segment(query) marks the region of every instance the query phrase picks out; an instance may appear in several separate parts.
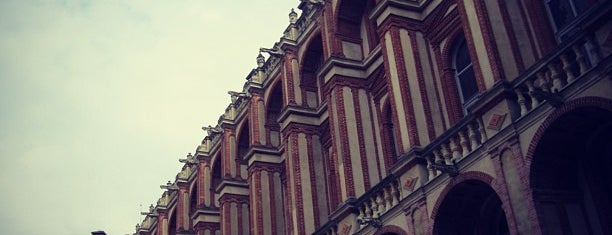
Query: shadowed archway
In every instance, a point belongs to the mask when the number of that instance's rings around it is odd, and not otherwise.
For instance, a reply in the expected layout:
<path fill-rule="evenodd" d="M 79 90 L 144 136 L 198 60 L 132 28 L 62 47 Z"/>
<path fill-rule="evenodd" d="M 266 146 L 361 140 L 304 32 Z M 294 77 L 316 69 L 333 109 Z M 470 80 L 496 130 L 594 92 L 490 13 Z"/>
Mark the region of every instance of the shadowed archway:
<path fill-rule="evenodd" d="M 440 205 L 437 215 L 434 222 L 433 235 L 478 235 L 509 234 L 509 230 L 504 211 L 503 211 L 500 198 L 490 186 L 483 182 L 478 180 L 467 180 L 454 186 L 445 196 L 444 200 Z"/>
<path fill-rule="evenodd" d="M 609 234 L 612 221 L 612 204 L 609 199 L 612 194 L 612 178 L 610 174 L 612 170 L 612 111 L 594 107 L 581 107 L 563 114 L 548 126 L 537 144 L 534 152 L 530 173 L 530 182 L 534 203 L 541 229 L 543 234 Z"/>

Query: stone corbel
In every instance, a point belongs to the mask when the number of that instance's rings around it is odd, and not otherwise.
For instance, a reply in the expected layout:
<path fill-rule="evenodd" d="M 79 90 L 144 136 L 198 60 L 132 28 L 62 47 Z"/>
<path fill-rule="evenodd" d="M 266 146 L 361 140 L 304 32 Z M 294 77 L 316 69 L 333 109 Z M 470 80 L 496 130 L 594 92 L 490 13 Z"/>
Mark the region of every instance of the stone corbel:
<path fill-rule="evenodd" d="M 276 46 L 270 49 L 261 47 L 259 51 L 262 52 L 267 53 L 271 56 L 275 56 L 282 57 L 284 55 L 284 51 L 280 48 L 279 48 L 275 45 Z"/>
<path fill-rule="evenodd" d="M 241 98 L 248 98 L 249 96 L 246 92 L 242 92 L 228 91 L 228 93 L 231 97 L 232 104 L 235 104 L 238 99 Z"/>
<path fill-rule="evenodd" d="M 170 181 L 169 181 L 165 184 L 167 185 L 160 185 L 161 190 L 162 189 L 165 189 L 169 191 L 175 191 L 179 189 L 177 185 L 174 184 Z"/>
<path fill-rule="evenodd" d="M 217 135 L 223 133 L 223 129 L 217 126 L 213 127 L 210 124 L 209 126 L 203 127 L 202 126 L 202 130 L 207 131 L 208 136 L 210 136 L 212 138 Z"/>
<path fill-rule="evenodd" d="M 196 159 L 195 158 L 190 152 L 186 157 L 187 158 L 181 159 L 179 159 L 179 162 L 184 163 L 189 166 L 194 165 L 198 163 L 198 160 Z"/>

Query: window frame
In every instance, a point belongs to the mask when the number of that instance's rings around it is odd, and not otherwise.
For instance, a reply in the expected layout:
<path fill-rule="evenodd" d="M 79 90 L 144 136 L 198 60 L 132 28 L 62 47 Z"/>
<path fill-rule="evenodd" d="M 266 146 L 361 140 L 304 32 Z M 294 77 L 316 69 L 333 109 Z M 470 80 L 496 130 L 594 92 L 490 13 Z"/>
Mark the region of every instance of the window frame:
<path fill-rule="evenodd" d="M 474 62 L 470 53 L 467 42 L 464 35 L 462 34 L 453 41 L 451 59 L 452 64 L 452 68 L 454 72 L 453 76 L 457 85 L 457 91 L 459 96 L 459 100 L 462 106 L 463 113 L 466 114 L 467 112 L 467 106 L 475 100 L 478 96 L 479 91 L 477 79 L 474 72 Z M 474 94 L 466 98 L 464 96 L 465 88 L 462 84 L 461 76 L 465 74 L 471 70 L 471 77 L 474 87 L 476 88 Z M 457 63 L 458 55 L 463 51 L 459 51 L 465 46 L 465 53 L 467 53 L 469 61 L 461 70 L 457 67 Z"/>
<path fill-rule="evenodd" d="M 574 30 L 576 25 L 585 14 L 588 11 L 592 8 L 593 2 L 588 0 L 560 0 L 563 1 L 568 1 L 572 15 L 572 18 L 568 19 L 567 23 L 561 27 L 557 27 L 557 21 L 556 21 L 550 6 L 553 0 L 544 0 L 543 2 L 547 17 L 548 17 L 549 23 L 554 34 L 555 40 L 560 43 L 564 38 Z M 576 4 L 576 1 L 584 1 L 584 9 L 580 10 Z"/>

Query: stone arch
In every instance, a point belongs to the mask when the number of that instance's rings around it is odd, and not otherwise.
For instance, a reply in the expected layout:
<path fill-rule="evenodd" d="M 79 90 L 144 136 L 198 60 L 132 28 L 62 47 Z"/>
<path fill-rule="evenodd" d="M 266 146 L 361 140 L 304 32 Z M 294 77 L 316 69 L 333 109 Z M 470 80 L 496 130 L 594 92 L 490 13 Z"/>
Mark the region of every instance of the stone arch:
<path fill-rule="evenodd" d="M 176 205 L 176 203 L 172 210 L 168 213 L 168 225 L 166 229 L 168 230 L 168 235 L 176 235 L 178 225 L 177 220 L 178 215 L 176 215 L 177 210 Z"/>
<path fill-rule="evenodd" d="M 197 177 L 199 177 L 197 173 L 195 174 L 197 178 L 194 178 L 193 183 L 192 181 L 188 191 L 189 199 L 189 209 L 188 214 L 191 215 L 197 209 L 198 205 L 198 193 L 199 189 Z"/>
<path fill-rule="evenodd" d="M 398 226 L 394 225 L 386 225 L 376 231 L 375 235 L 408 235 L 408 233 Z"/>
<path fill-rule="evenodd" d="M 236 160 L 235 158 L 236 164 L 239 164 L 245 160 L 245 156 L 247 153 L 251 145 L 251 137 L 250 132 L 251 128 L 250 127 L 250 123 L 248 119 L 244 119 L 242 123 L 235 129 L 238 130 L 236 134 L 237 137 L 236 142 L 237 149 L 236 150 Z M 236 175 L 240 175 L 240 172 L 237 172 Z"/>
<path fill-rule="evenodd" d="M 472 171 L 461 174 L 450 180 L 449 184 L 445 187 L 439 196 L 432 210 L 432 220 L 430 234 L 505 234 L 509 233 L 508 222 L 511 214 L 502 207 L 502 202 L 499 191 L 493 184 L 494 178 L 485 173 Z"/>
<path fill-rule="evenodd" d="M 427 207 L 424 200 L 414 205 L 405 210 L 405 214 L 408 224 L 409 230 L 411 230 L 411 234 L 425 234 L 428 228 L 429 220 L 427 213 Z"/>
<path fill-rule="evenodd" d="M 485 173 L 481 172 L 472 171 L 470 172 L 466 172 L 459 175 L 454 178 L 452 178 L 448 184 L 439 195 L 433 208 L 431 218 L 435 219 L 437 213 L 441 203 L 452 188 L 456 185 L 464 181 L 469 180 L 478 180 L 483 182 L 490 186 L 492 181 L 493 181 L 493 177 Z"/>
<path fill-rule="evenodd" d="M 309 38 L 305 45 L 307 45 L 305 51 L 301 54 L 299 69 L 300 73 L 299 80 L 299 85 L 302 97 L 302 105 L 311 108 L 317 108 L 322 99 L 320 96 L 321 85 L 322 81 L 318 78 L 317 74 L 322 66 L 324 61 L 323 41 L 321 33 L 318 32 Z"/>
<path fill-rule="evenodd" d="M 553 123 L 555 121 L 563 115 L 569 112 L 578 108 L 585 107 L 595 107 L 607 110 L 612 112 L 612 100 L 600 97 L 590 96 L 586 97 L 582 97 L 565 103 L 546 118 L 544 122 L 540 125 L 531 141 L 526 154 L 526 160 L 527 168 L 531 169 L 531 163 L 534 156 L 534 152 L 544 133 Z"/>
<path fill-rule="evenodd" d="M 394 164 L 398 155 L 399 151 L 398 147 L 402 147 L 400 138 L 398 138 L 398 130 L 399 126 L 394 126 L 394 123 L 398 123 L 396 120 L 397 116 L 393 113 L 395 109 L 391 106 L 393 106 L 389 99 L 386 99 L 383 103 L 381 112 L 382 136 L 385 168 L 388 169 Z"/>
<path fill-rule="evenodd" d="M 269 87 L 269 90 L 266 95 L 264 99 L 266 113 L 272 112 L 271 108 L 272 109 L 280 114 L 280 112 L 284 106 L 284 97 L 282 81 L 279 79 L 277 80 L 272 82 Z M 266 120 L 266 124 L 271 121 L 273 121 L 268 118 Z"/>
<path fill-rule="evenodd" d="M 569 102 L 557 109 L 541 124 L 533 138 L 527 152 L 526 159 L 528 174 L 528 194 L 533 203 L 530 213 L 530 217 L 537 218 L 538 223 L 535 228 L 545 234 L 562 233 L 585 234 L 609 234 L 612 230 L 612 204 L 608 201 L 612 193 L 612 179 L 608 175 L 612 168 L 612 147 L 609 143 L 612 139 L 612 101 L 598 97 L 584 97 Z"/>
<path fill-rule="evenodd" d="M 280 79 L 275 82 L 271 84 L 270 89 L 265 100 L 266 112 L 265 122 L 266 136 L 266 142 L 270 145 L 275 147 L 279 146 L 281 142 L 280 127 L 278 120 L 284 105 L 284 96 L 283 92 L 282 83 Z"/>
<path fill-rule="evenodd" d="M 451 31 L 451 32 L 445 41 L 441 49 L 441 58 L 440 58 L 442 67 L 440 68 L 441 72 L 440 81 L 446 106 L 446 109 L 448 113 L 449 119 L 451 125 L 458 122 L 463 116 L 463 112 L 461 108 L 461 104 L 458 85 L 454 77 L 453 60 L 453 54 L 455 45 L 458 40 L 466 40 L 469 49 L 471 42 L 466 39 L 464 32 L 461 27 L 457 27 Z M 469 58 L 476 58 L 472 54 Z"/>
<path fill-rule="evenodd" d="M 211 155 L 214 155 L 211 158 L 210 164 L 211 168 L 211 175 L 215 175 L 213 174 L 212 173 L 212 169 L 216 167 L 220 167 L 222 165 L 222 161 L 220 152 L 217 152 Z"/>
<path fill-rule="evenodd" d="M 205 175 L 205 179 L 210 179 L 210 188 L 203 190 L 208 190 L 208 196 L 205 200 L 205 205 L 212 207 L 219 207 L 219 195 L 215 192 L 217 187 L 223 179 L 222 170 L 222 165 L 221 154 L 217 152 L 213 157 L 211 161 L 210 177 L 206 176 Z"/>
<path fill-rule="evenodd" d="M 457 23 L 459 27 L 455 27 L 448 35 L 444 41 L 444 43 L 441 49 L 442 57 L 442 63 L 443 69 L 446 69 L 452 67 L 452 57 L 453 49 L 455 42 L 463 37 L 464 39 L 465 37 L 464 30 L 461 29 L 462 25 L 460 21 L 459 19 Z"/>
<path fill-rule="evenodd" d="M 342 49 L 342 53 L 346 58 L 355 59 L 362 59 L 366 57 L 368 53 L 380 43 L 376 28 L 376 22 L 367 17 L 376 4 L 375 0 L 339 0 L 334 15 L 336 16 L 334 24 L 337 31 L 336 32 L 338 43 Z M 356 45 L 360 51 L 357 55 L 351 50 L 343 47 L 350 47 L 352 44 Z"/>

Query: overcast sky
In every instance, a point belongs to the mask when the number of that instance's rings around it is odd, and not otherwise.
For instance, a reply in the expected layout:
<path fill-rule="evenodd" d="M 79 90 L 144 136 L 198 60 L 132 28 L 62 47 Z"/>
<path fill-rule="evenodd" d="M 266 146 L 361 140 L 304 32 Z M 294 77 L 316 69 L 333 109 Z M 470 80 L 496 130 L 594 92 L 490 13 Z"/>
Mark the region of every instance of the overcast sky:
<path fill-rule="evenodd" d="M 258 47 L 271 47 L 280 37 L 288 24 L 288 12 L 299 4 L 299 0 L 236 0 L 232 1 L 194 0 L 73 0 L 1 0 L 0 5 L 0 194 L 0 228 L 3 234 L 83 235 L 95 230 L 104 230 L 110 235 L 132 234 L 135 226 L 142 218 L 138 212 L 157 200 L 163 191 L 158 186 L 174 178 L 181 166 L 178 160 L 194 150 L 205 135 L 202 126 L 214 125 L 230 101 L 228 90 L 241 90 L 248 72 L 256 66 Z"/>

